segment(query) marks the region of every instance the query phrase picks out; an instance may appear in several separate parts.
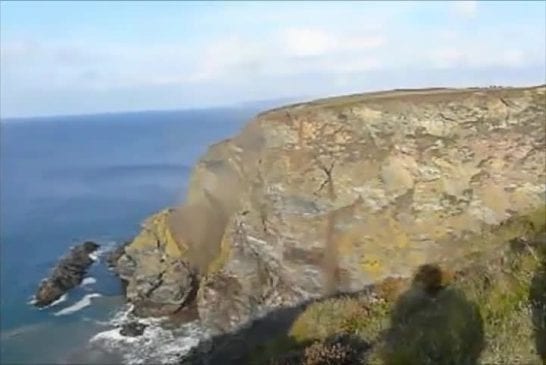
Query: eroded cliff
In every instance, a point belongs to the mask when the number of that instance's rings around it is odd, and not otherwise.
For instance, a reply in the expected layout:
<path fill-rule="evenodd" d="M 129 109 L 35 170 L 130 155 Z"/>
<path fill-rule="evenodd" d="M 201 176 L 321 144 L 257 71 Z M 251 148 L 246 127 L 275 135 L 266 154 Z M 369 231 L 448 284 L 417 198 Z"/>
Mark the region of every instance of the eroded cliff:
<path fill-rule="evenodd" d="M 372 283 L 395 277 L 410 277 L 419 265 L 435 263 L 454 271 L 503 247 L 510 239 L 524 235 L 544 222 L 546 146 L 546 86 L 531 88 L 397 91 L 328 99 L 273 110 L 257 116 L 237 137 L 213 145 L 193 170 L 185 205 L 160 212 L 145 223 L 142 231 L 126 249 L 118 264 L 120 276 L 128 282 L 127 297 L 142 315 L 171 314 L 195 302 L 202 323 L 216 332 L 232 331 L 274 309 L 341 292 L 355 292 Z M 498 234 L 498 227 L 518 217 L 533 217 L 529 222 Z"/>

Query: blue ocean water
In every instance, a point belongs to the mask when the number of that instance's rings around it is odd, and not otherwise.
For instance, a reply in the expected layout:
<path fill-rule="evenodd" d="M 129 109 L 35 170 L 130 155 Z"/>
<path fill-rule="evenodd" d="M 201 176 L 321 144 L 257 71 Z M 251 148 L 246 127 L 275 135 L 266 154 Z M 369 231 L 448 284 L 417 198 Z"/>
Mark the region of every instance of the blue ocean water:
<path fill-rule="evenodd" d="M 1 270 L 0 323 L 0 359 L 2 364 L 24 363 L 31 364 L 59 363 L 70 353 L 83 346 L 101 329 L 100 323 L 110 318 L 123 304 L 118 280 L 101 264 L 95 263 L 88 275 L 97 281 L 72 290 L 65 301 L 40 311 L 28 304 L 40 281 L 69 247 L 84 240 L 94 240 L 107 247 L 131 238 L 138 232 L 140 222 L 153 212 L 182 201 L 191 168 L 210 144 L 235 134 L 258 111 L 254 107 L 168 112 L 148 112 L 3 121 L 0 125 L 0 263 Z M 87 296 L 92 304 L 77 311 L 66 310 Z"/>

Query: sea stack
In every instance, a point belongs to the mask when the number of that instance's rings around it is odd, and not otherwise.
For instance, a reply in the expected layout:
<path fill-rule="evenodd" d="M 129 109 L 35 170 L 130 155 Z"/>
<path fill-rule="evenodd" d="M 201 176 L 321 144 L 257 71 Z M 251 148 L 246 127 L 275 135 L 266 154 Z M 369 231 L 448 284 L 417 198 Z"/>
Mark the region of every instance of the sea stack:
<path fill-rule="evenodd" d="M 69 290 L 75 287 L 81 283 L 88 269 L 94 261 L 90 255 L 98 249 L 99 245 L 91 241 L 87 241 L 79 245 L 72 247 L 68 253 L 61 258 L 49 276 L 41 282 L 39 287 L 35 295 L 34 305 L 38 307 L 43 307 L 49 305 L 58 299 Z"/>

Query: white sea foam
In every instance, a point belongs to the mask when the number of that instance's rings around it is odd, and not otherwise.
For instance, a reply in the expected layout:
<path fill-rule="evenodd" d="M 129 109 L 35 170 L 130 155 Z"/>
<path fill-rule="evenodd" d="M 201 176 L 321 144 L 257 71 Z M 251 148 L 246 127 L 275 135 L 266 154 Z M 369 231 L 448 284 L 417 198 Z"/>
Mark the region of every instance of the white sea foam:
<path fill-rule="evenodd" d="M 116 313 L 110 322 L 111 326 L 119 326 L 126 322 L 130 321 L 131 314 L 134 308 L 134 305 L 129 303 L 125 305 L 124 309 L 121 310 L 117 312 Z"/>
<path fill-rule="evenodd" d="M 177 361 L 181 355 L 187 352 L 199 343 L 204 334 L 196 323 L 189 323 L 184 326 L 176 333 L 170 330 L 163 329 L 158 325 L 151 325 L 145 329 L 144 333 L 138 337 L 127 337 L 120 334 L 119 328 L 116 328 L 101 332 L 91 339 L 91 343 L 98 344 L 106 350 L 121 353 L 126 364 L 168 363 L 172 363 Z"/>
<path fill-rule="evenodd" d="M 89 256 L 93 261 L 97 261 L 99 262 L 101 261 L 101 257 L 106 253 L 114 249 L 117 245 L 116 241 L 109 241 L 101 242 L 99 239 L 98 241 L 100 245 L 99 248 L 95 251 L 89 254 Z"/>
<path fill-rule="evenodd" d="M 57 305 L 67 300 L 68 296 L 68 293 L 64 293 L 60 298 L 53 302 L 48 306 L 46 307 L 52 307 Z"/>
<path fill-rule="evenodd" d="M 127 337 L 120 334 L 119 326 L 124 323 L 131 320 L 130 307 L 122 312 L 117 313 L 110 323 L 117 327 L 99 333 L 90 340 L 91 346 L 97 346 L 103 351 L 119 354 L 123 357 L 124 364 L 138 365 L 136 364 L 160 363 L 164 364 L 177 362 L 181 355 L 188 352 L 192 348 L 198 345 L 201 340 L 207 338 L 208 334 L 203 330 L 198 321 L 188 323 L 175 330 L 163 329 L 160 324 L 166 319 L 139 319 L 139 322 L 148 325 L 141 336 L 135 337 Z"/>
<path fill-rule="evenodd" d="M 68 293 L 63 294 L 60 298 L 48 305 L 43 307 L 37 309 L 41 310 L 55 306 L 67 300 L 68 296 Z M 26 304 L 33 305 L 37 302 L 35 297 L 33 296 Z"/>
<path fill-rule="evenodd" d="M 80 310 L 90 305 L 91 305 L 91 300 L 92 298 L 101 297 L 102 295 L 98 293 L 91 293 L 93 294 L 88 294 L 86 295 L 80 300 L 74 304 L 55 313 L 54 314 L 55 316 L 59 316 L 71 314 Z"/>
<path fill-rule="evenodd" d="M 94 284 L 98 281 L 93 277 L 88 277 L 84 278 L 81 284 L 81 286 L 85 286 Z"/>

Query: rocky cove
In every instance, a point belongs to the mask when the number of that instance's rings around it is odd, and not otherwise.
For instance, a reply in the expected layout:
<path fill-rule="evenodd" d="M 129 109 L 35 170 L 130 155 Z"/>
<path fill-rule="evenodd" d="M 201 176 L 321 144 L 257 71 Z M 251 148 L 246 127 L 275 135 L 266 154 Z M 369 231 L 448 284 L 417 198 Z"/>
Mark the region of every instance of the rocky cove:
<path fill-rule="evenodd" d="M 194 168 L 184 204 L 158 212 L 143 223 L 141 232 L 113 256 L 112 265 L 126 287 L 126 297 L 137 317 L 171 317 L 175 321 L 196 320 L 213 337 L 180 359 L 181 363 L 369 364 L 476 364 L 479 358 L 483 363 L 540 363 L 545 361 L 545 279 L 546 86 L 523 88 L 400 90 L 332 98 L 270 110 L 255 117 L 237 136 L 213 145 Z M 429 332 L 428 322 L 446 324 Z M 428 351 L 425 343 L 434 343 L 435 349 Z M 137 324 L 131 329 L 146 330 Z"/>

